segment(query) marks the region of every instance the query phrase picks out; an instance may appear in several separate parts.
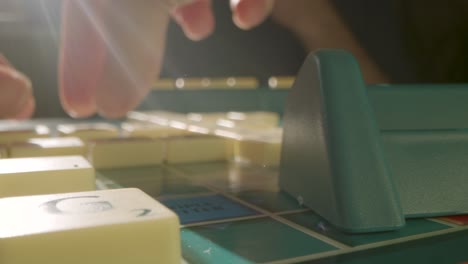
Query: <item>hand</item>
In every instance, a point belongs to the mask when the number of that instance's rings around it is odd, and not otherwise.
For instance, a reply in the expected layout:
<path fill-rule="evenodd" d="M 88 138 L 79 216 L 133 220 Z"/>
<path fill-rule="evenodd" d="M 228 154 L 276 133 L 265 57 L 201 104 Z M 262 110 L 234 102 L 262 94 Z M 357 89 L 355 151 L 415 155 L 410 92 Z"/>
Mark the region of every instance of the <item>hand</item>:
<path fill-rule="evenodd" d="M 0 119 L 26 119 L 32 116 L 35 106 L 35 102 L 33 98 L 31 83 L 29 79 L 24 75 L 16 70 L 3 55 L 0 54 Z"/>
<path fill-rule="evenodd" d="M 379 83 L 387 83 L 389 80 L 385 73 L 384 73 L 361 45 L 335 9 L 332 1 L 326 0 L 296 0 L 292 1 L 277 1 L 273 11 L 273 19 L 295 33 L 309 52 L 323 48 L 345 49 L 349 51 L 356 57 L 359 62 L 365 81 L 370 84 Z"/>
<path fill-rule="evenodd" d="M 194 0 L 189 3 L 174 9 L 167 6 L 168 0 L 65 0 L 64 10 L 61 57 L 60 62 L 60 96 L 63 107 L 73 117 L 85 117 L 97 113 L 110 118 L 121 117 L 137 105 L 149 91 L 152 83 L 160 71 L 168 21 L 170 14 L 191 40 L 201 40 L 213 32 L 215 24 L 211 8 L 211 0 Z M 231 0 L 234 23 L 244 30 L 260 24 L 268 15 L 273 8 L 273 0 Z"/>

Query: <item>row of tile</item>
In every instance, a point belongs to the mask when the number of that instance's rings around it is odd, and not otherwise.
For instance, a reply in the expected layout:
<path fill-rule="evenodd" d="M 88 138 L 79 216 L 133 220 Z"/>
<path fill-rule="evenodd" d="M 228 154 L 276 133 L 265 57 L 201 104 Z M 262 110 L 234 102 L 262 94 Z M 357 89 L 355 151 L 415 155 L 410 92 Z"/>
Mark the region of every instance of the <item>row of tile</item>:
<path fill-rule="evenodd" d="M 277 113 L 260 112 L 242 113 L 238 112 L 218 113 L 193 113 L 187 114 L 159 111 L 150 112 L 133 112 L 129 114 L 129 121 L 118 125 L 100 122 L 92 123 L 60 124 L 52 128 L 39 124 L 23 124 L 0 128 L 0 146 L 0 157 L 13 157 L 67 155 L 82 155 L 94 152 L 87 150 L 92 146 L 92 150 L 108 149 L 114 153 L 110 158 L 118 159 L 115 153 L 126 152 L 128 157 L 127 163 L 115 161 L 122 166 L 126 164 L 131 165 L 130 159 L 137 159 L 139 155 L 132 155 L 139 152 L 144 157 L 144 149 L 150 149 L 149 144 L 154 146 L 153 153 L 159 148 L 162 156 L 169 156 L 168 160 L 177 160 L 177 156 L 186 155 L 178 162 L 193 162 L 219 160 L 233 160 L 251 162 L 257 164 L 274 166 L 278 165 L 281 146 L 282 129 L 278 127 L 279 119 Z M 136 166 L 145 164 L 136 162 Z"/>
<path fill-rule="evenodd" d="M 192 133 L 217 136 L 229 139 L 233 159 L 237 161 L 248 162 L 255 164 L 269 166 L 278 166 L 280 158 L 282 135 L 282 129 L 279 125 L 279 117 L 277 113 L 267 112 L 231 112 L 199 113 L 179 114 L 171 112 L 158 111 L 130 112 L 128 118 L 141 123 L 133 124 L 133 134 L 142 134 L 150 131 L 156 127 L 176 128 L 187 133 Z"/>
<path fill-rule="evenodd" d="M 222 89 L 257 89 L 259 86 L 259 81 L 254 77 L 231 77 L 227 78 L 181 78 L 171 79 L 167 78 L 156 81 L 153 85 L 153 90 L 174 90 L 178 89 L 185 90 L 199 90 Z M 268 79 L 268 84 L 270 89 L 290 89 L 295 79 L 293 76 L 273 76 Z"/>
<path fill-rule="evenodd" d="M 94 168 L 98 169 L 103 168 L 115 168 L 159 165 L 157 164 L 168 163 L 173 164 L 178 163 L 212 161 L 223 160 L 229 159 L 232 154 L 230 151 L 232 147 L 226 139 L 212 136 L 199 135 L 187 136 L 175 136 L 163 138 L 130 137 L 120 138 L 103 138 L 84 141 L 77 137 L 39 138 L 33 138 L 23 142 L 17 142 L 5 145 L 0 148 L 3 157 L 8 158 L 42 157 L 51 156 L 57 156 L 80 155 L 87 158 L 92 163 Z"/>

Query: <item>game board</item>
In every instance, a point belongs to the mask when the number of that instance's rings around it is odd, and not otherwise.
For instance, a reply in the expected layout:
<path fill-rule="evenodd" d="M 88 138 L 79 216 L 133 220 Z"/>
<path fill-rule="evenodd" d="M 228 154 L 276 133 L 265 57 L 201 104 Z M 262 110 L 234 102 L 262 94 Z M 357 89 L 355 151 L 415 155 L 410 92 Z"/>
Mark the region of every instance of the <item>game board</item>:
<path fill-rule="evenodd" d="M 467 260 L 466 246 L 468 241 L 468 227 L 439 219 L 411 219 L 402 230 L 367 234 L 350 235 L 337 230 L 309 209 L 302 207 L 297 201 L 278 189 L 278 169 L 258 166 L 249 166 L 232 163 L 214 162 L 170 166 L 99 170 L 99 188 L 137 187 L 143 190 L 173 210 L 179 215 L 182 225 L 181 231 L 183 258 L 188 263 L 392 263 L 403 260 L 407 263 L 458 263 Z"/>
<path fill-rule="evenodd" d="M 396 231 L 352 235 L 339 231 L 311 210 L 304 207 L 296 200 L 279 189 L 278 180 L 278 168 L 253 165 L 231 162 L 206 162 L 186 164 L 114 169 L 97 170 L 97 189 L 110 189 L 128 187 L 138 187 L 176 212 L 181 219 L 181 243 L 184 263 L 194 264 L 203 263 L 393 263 L 400 261 L 407 263 L 460 263 L 467 260 L 466 246 L 468 242 L 468 227 L 465 220 L 436 218 L 408 220 L 405 227 Z M 51 127 L 71 120 L 36 120 L 29 123 L 46 123 Z"/>
<path fill-rule="evenodd" d="M 373 263 L 392 263 L 403 260 L 415 263 L 459 263 L 466 260 L 466 246 L 468 238 L 468 227 L 436 219 L 411 219 L 403 230 L 361 235 L 348 235 L 333 228 L 311 210 L 301 207 L 298 202 L 279 190 L 277 186 L 277 169 L 216 162 L 212 163 L 118 169 L 98 170 L 98 189 L 129 187 L 138 187 L 178 213 L 182 224 L 181 233 L 184 263 Z"/>
<path fill-rule="evenodd" d="M 305 207 L 301 200 L 297 200 L 280 189 L 280 170 L 278 166 L 265 166 L 233 161 L 217 161 L 124 168 L 98 169 L 96 185 L 99 190 L 132 187 L 139 188 L 177 213 L 181 222 L 182 263 L 191 264 L 216 263 L 397 263 L 462 263 L 468 261 L 466 250 L 468 243 L 468 228 L 466 216 L 407 219 L 405 225 L 399 229 L 391 231 L 354 234 L 344 232 L 332 225 L 311 209 Z M 243 111 L 254 110 L 272 110 L 281 113 L 286 90 L 272 91 L 264 87 L 255 90 L 237 91 L 157 91 L 155 95 L 170 109 L 182 112 L 197 111 L 209 112 L 231 110 Z M 380 127 L 389 130 L 402 126 L 413 125 L 416 130 L 429 123 L 437 125 L 431 128 L 435 130 L 463 122 L 461 101 L 447 111 L 453 114 L 449 121 L 439 117 L 436 123 L 424 118 L 417 123 L 411 121 L 418 117 L 408 117 L 396 120 L 395 115 L 378 105 L 376 109 Z M 26 126 L 45 123 L 51 130 L 51 135 L 57 135 L 56 127 L 60 124 L 87 122 L 64 119 L 39 119 L 26 122 Z M 376 87 L 369 87 L 371 102 L 384 101 L 386 91 Z M 7 129 L 18 126 L 18 122 L 0 121 L 0 128 Z M 464 90 L 457 86 L 451 88 L 452 98 L 465 94 Z M 283 171 L 281 176 L 295 178 L 294 171 Z M 175 107 L 173 103 L 179 95 L 183 102 Z M 233 101 L 223 106 L 223 98 Z M 121 121 L 105 121 L 120 126 Z M 408 102 L 404 107 L 412 107 Z M 203 105 L 202 101 L 212 103 Z M 197 97 L 191 97 L 198 92 Z"/>

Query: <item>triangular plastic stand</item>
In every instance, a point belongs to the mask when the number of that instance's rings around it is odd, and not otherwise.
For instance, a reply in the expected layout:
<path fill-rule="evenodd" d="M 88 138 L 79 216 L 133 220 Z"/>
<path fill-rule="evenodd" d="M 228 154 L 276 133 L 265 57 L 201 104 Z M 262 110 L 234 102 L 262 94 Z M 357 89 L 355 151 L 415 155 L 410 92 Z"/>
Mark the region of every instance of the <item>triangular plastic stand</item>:
<path fill-rule="evenodd" d="M 468 112 L 467 103 L 459 100 L 468 96 L 468 85 L 434 85 L 398 86 L 386 85 L 365 87 L 356 59 L 346 51 L 334 50 L 321 50 L 309 56 L 300 71 L 287 100 L 283 124 L 284 131 L 280 170 L 280 187 L 286 191 L 341 230 L 354 233 L 394 230 L 404 226 L 405 218 L 468 214 L 468 132 L 466 122 L 458 112 Z M 420 118 L 413 113 L 434 113 L 434 119 Z M 402 103 L 405 109 L 411 109 L 411 115 L 398 110 Z M 374 115 L 373 108 L 378 108 L 377 120 Z M 414 95 L 419 90 L 422 96 Z M 379 130 L 377 123 L 384 128 Z"/>

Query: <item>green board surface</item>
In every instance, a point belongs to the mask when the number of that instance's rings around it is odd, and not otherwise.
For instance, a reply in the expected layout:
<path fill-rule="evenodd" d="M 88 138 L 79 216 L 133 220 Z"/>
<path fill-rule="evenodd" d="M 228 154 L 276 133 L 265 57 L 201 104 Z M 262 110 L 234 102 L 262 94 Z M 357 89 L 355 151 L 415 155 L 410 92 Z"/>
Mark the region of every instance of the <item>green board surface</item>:
<path fill-rule="evenodd" d="M 468 260 L 468 253 L 464 253 L 468 239 L 468 227 L 455 225 L 436 219 L 416 219 L 408 220 L 406 226 L 401 230 L 363 234 L 349 234 L 336 229 L 311 210 L 300 206 L 298 202 L 279 190 L 277 168 L 248 166 L 224 162 L 210 162 L 177 165 L 136 168 L 117 170 L 100 170 L 98 180 L 104 188 L 133 187 L 145 186 L 145 191 L 162 202 L 178 200 L 200 201 L 200 197 L 214 197 L 210 200 L 214 205 L 218 199 L 225 207 L 217 213 L 220 217 L 213 220 L 212 215 L 207 214 L 181 227 L 182 250 L 184 260 L 189 264 L 210 263 L 389 263 L 412 261 L 417 264 L 422 259 L 429 263 L 457 263 L 444 260 Z M 244 210 L 236 210 L 222 202 L 224 200 L 255 212 L 255 214 L 245 214 Z M 182 222 L 191 216 L 179 213 Z M 196 210 L 190 214 L 198 214 Z"/>

